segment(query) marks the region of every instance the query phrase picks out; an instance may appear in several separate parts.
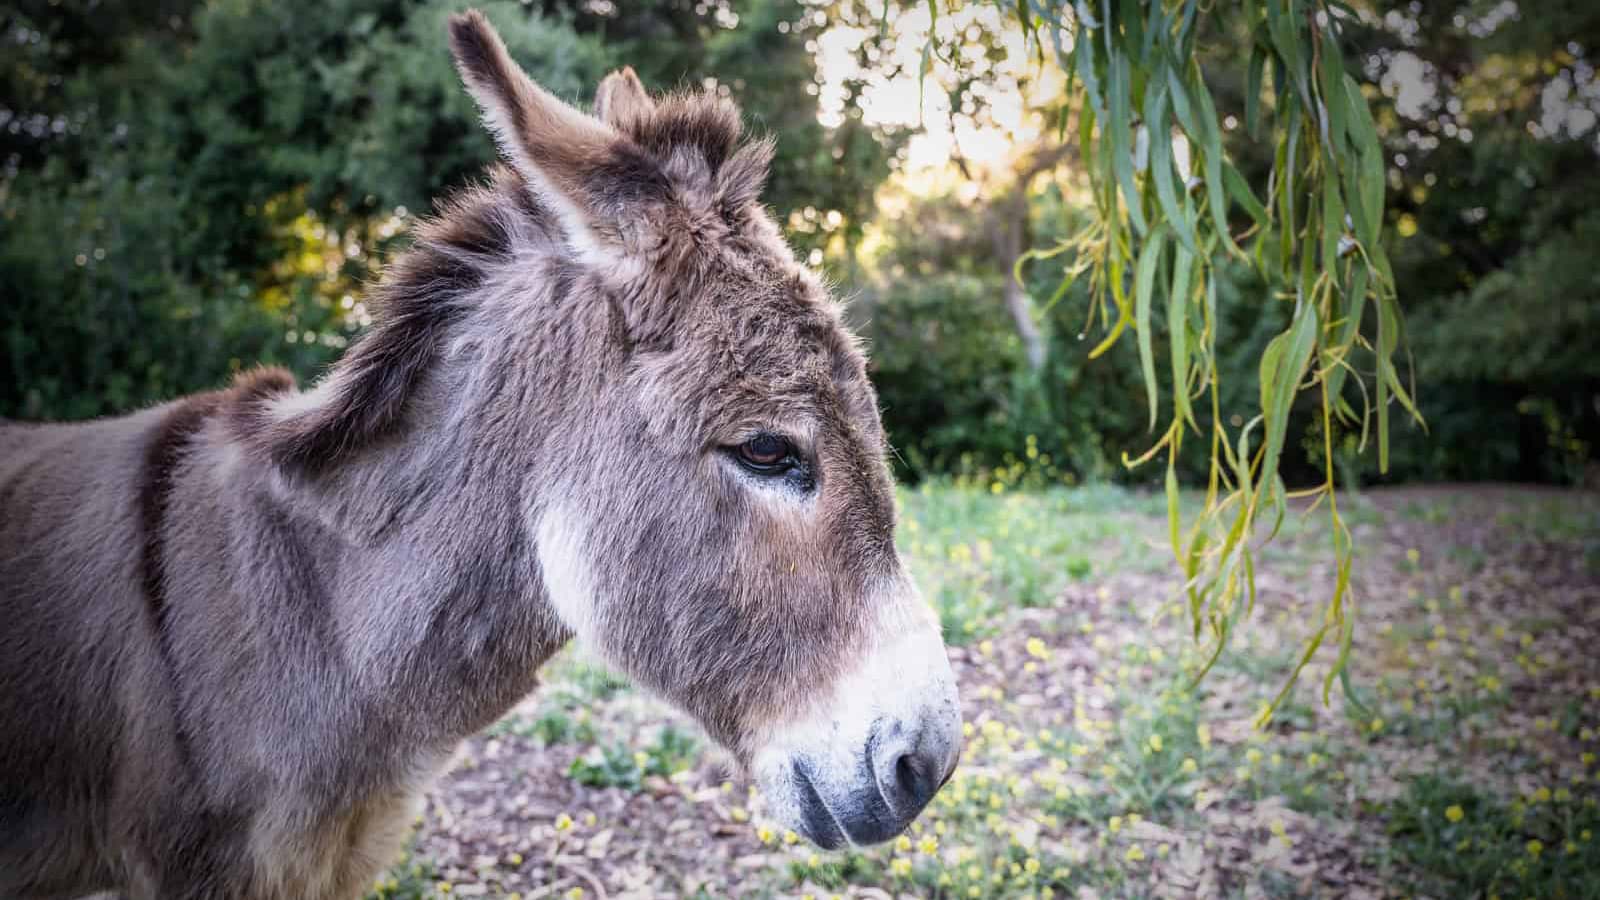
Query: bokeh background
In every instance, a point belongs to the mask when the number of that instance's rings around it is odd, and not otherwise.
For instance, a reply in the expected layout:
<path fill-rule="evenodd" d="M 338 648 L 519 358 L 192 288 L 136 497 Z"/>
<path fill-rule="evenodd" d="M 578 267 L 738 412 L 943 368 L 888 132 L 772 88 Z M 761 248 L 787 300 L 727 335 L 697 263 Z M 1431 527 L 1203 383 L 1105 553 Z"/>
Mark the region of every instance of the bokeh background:
<path fill-rule="evenodd" d="M 1208 653 L 1188 630 L 1155 467 L 1123 467 L 1152 440 L 1133 341 L 1091 362 L 1087 286 L 1062 284 L 1071 254 L 1029 260 L 1088 221 L 1086 187 L 1057 128 L 1065 79 L 1022 35 L 1005 4 L 739 0 L 487 0 L 482 4 L 518 60 L 548 89 L 583 104 L 604 73 L 628 63 L 654 88 L 716 89 L 741 103 L 752 131 L 779 138 L 768 201 L 799 255 L 827 273 L 868 343 L 901 488 L 898 543 L 942 624 L 962 688 L 968 740 L 960 772 L 906 837 L 880 848 L 821 855 L 765 820 L 762 803 L 684 718 L 572 652 L 550 663 L 542 690 L 472 742 L 434 792 L 406 855 L 373 888 L 374 897 L 1055 896 L 1600 897 L 1600 656 L 1600 473 L 1600 80 L 1600 5 L 1586 0 L 1357 1 L 1348 10 L 1347 65 L 1372 105 L 1388 163 L 1387 249 L 1407 322 L 1408 370 L 1428 431 L 1395 414 L 1391 470 L 1380 475 L 1352 432 L 1333 444 L 1342 511 L 1356 544 L 1351 692 L 1320 690 L 1338 649 L 1318 649 L 1266 729 L 1256 719 L 1297 665 L 1336 578 L 1327 521 L 1295 505 L 1274 542 L 1258 546 L 1248 625 L 1198 686 L 1189 677 Z M 0 5 L 0 418 L 77 419 L 113 414 L 215 386 L 255 363 L 283 364 L 309 382 L 371 322 L 365 290 L 446 192 L 477 177 L 494 152 L 449 62 L 443 21 L 463 0 L 27 0 Z M 1260 352 L 1290 314 L 1246 264 L 1219 276 L 1221 413 L 1236 428 L 1256 413 Z M 1208 14 L 1202 61 L 1239 170 L 1264 184 L 1273 149 L 1242 126 L 1249 40 Z M 1312 399 L 1301 398 L 1281 463 L 1289 487 L 1318 483 L 1327 462 Z M 1177 461 L 1186 510 L 1196 506 L 1208 459 L 1199 445 Z"/>
<path fill-rule="evenodd" d="M 408 225 L 452 187 L 476 177 L 493 152 L 448 61 L 441 22 L 460 2 L 246 2 L 41 0 L 0 10 L 0 416 L 73 419 L 112 413 L 221 383 L 237 367 L 270 361 L 311 379 L 368 321 L 361 288 L 404 243 Z M 1046 119 L 1063 94 L 1061 73 L 1038 59 L 1000 5 L 972 3 L 939 17 L 939 53 L 928 53 L 929 11 L 919 3 L 885 18 L 881 3 L 549 0 L 485 4 L 517 57 L 544 86 L 583 103 L 606 70 L 630 63 L 653 88 L 712 86 L 740 102 L 753 130 L 780 138 L 769 202 L 800 253 L 828 272 L 873 346 L 874 374 L 905 479 L 998 467 L 1019 454 L 1030 434 L 1063 480 L 1142 480 L 1159 471 L 1125 471 L 1119 457 L 1146 444 L 1135 348 L 1125 340 L 1104 360 L 1087 360 L 1085 285 L 1047 306 L 1071 258 L 1027 264 L 1020 287 L 1008 277 L 1019 255 L 1070 234 L 1086 214 L 1072 153 Z M 1348 46 L 1350 71 L 1362 75 L 1390 161 L 1388 249 L 1408 324 L 1416 391 L 1430 431 L 1397 417 L 1394 463 L 1384 481 L 1505 480 L 1574 484 L 1589 479 L 1600 425 L 1600 277 L 1591 255 L 1600 242 L 1599 86 L 1590 54 L 1600 38 L 1600 11 L 1584 1 L 1365 4 Z M 1222 285 L 1225 415 L 1251 416 L 1259 351 L 1288 318 L 1243 265 Z M 1218 35 L 1205 62 L 1240 170 L 1264 183 L 1272 146 L 1239 128 L 1249 42 Z M 1284 465 L 1290 483 L 1319 471 L 1321 439 L 1291 441 Z M 1338 452 L 1345 480 L 1378 478 L 1355 456 L 1353 435 Z M 1194 447 L 1187 475 L 1203 472 L 1204 454 Z"/>

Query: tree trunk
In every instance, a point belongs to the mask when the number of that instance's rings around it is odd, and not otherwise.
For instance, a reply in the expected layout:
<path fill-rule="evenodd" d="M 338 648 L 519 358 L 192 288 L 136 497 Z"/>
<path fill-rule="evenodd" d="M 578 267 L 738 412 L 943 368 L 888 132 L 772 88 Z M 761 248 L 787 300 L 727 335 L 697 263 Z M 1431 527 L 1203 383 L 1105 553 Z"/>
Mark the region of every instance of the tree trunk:
<path fill-rule="evenodd" d="M 1027 207 L 1025 186 L 1019 185 L 1013 194 L 997 205 L 996 211 L 1004 220 L 995 224 L 993 232 L 997 263 L 1002 270 L 1004 303 L 1021 341 L 1029 368 L 1035 372 L 1042 371 L 1047 357 L 1047 346 L 1042 332 L 1034 319 L 1030 298 L 1015 276 L 1016 262 L 1024 251 L 1026 228 Z"/>
<path fill-rule="evenodd" d="M 989 219 L 990 239 L 1003 280 L 1003 300 L 1021 341 L 1029 368 L 1036 373 L 1042 370 L 1047 359 L 1048 346 L 1042 330 L 1034 318 L 1030 299 L 1016 276 L 1016 264 L 1028 247 L 1028 189 L 1034 177 L 1056 165 L 1070 150 L 1070 145 L 1058 145 L 1040 151 L 1022 166 L 1010 188 L 991 205 Z"/>

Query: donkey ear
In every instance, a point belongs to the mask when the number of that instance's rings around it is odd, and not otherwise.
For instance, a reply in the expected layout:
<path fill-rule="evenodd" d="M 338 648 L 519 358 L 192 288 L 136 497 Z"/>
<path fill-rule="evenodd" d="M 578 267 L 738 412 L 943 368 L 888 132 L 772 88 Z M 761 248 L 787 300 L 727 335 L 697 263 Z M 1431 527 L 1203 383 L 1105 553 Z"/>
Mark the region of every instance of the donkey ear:
<path fill-rule="evenodd" d="M 655 110 L 656 106 L 631 66 L 627 66 L 606 76 L 597 89 L 594 107 L 594 115 L 613 127 L 624 132 L 629 131 L 632 125 L 650 116 Z"/>
<path fill-rule="evenodd" d="M 735 215 L 743 212 L 758 201 L 765 185 L 775 150 L 775 142 L 770 136 L 747 144 L 734 153 L 723 165 L 718 174 L 719 198 L 726 214 Z"/>
<path fill-rule="evenodd" d="M 536 193 L 558 213 L 573 243 L 593 247 L 602 224 L 587 176 L 615 155 L 620 135 L 610 126 L 571 107 L 534 83 L 510 57 L 499 35 L 479 11 L 473 9 L 449 18 L 450 47 L 466 86 L 479 105 L 503 155 L 521 172 Z"/>

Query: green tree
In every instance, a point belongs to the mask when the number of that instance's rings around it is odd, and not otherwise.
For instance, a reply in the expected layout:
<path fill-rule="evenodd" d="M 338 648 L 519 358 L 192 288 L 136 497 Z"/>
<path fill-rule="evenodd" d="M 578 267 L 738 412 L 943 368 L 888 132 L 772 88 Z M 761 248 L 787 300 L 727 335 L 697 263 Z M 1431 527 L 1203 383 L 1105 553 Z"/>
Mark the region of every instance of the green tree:
<path fill-rule="evenodd" d="M 1598 228 L 1592 199 L 1600 194 L 1600 91 L 1591 54 L 1600 43 L 1600 13 L 1590 4 L 1560 2 L 1545 4 L 1379 4 L 1352 35 L 1352 52 L 1372 83 L 1379 128 L 1390 159 L 1392 260 L 1403 294 L 1431 437 L 1411 428 L 1399 432 L 1394 478 L 1483 478 L 1575 482 L 1592 476 L 1593 449 L 1600 440 L 1600 331 L 1600 284 L 1588 259 Z"/>
<path fill-rule="evenodd" d="M 9 152 L 0 184 L 0 348 L 0 416 L 75 418 L 114 412 L 217 384 L 232 369 L 258 361 L 285 364 L 306 376 L 328 361 L 367 320 L 360 294 L 412 216 L 429 211 L 432 200 L 478 174 L 495 153 L 448 59 L 443 21 L 460 3 L 369 0 L 276 4 L 232 0 L 200 6 L 172 3 L 112 11 L 101 22 L 87 3 L 57 14 L 43 2 L 4 16 L 27 50 L 0 62 L 0 124 Z M 890 148 L 865 129 L 820 127 L 816 101 L 799 89 L 816 77 L 806 42 L 819 23 L 799 3 L 768 0 L 696 10 L 674 3 L 548 9 L 494 0 L 481 5 L 530 74 L 559 95 L 584 103 L 605 71 L 631 62 L 656 86 L 719 84 L 736 94 L 754 120 L 781 138 L 771 200 L 806 223 L 835 223 L 803 235 L 809 250 L 852 248 L 877 182 L 887 173 Z M 655 39 L 666 24 L 682 39 Z"/>

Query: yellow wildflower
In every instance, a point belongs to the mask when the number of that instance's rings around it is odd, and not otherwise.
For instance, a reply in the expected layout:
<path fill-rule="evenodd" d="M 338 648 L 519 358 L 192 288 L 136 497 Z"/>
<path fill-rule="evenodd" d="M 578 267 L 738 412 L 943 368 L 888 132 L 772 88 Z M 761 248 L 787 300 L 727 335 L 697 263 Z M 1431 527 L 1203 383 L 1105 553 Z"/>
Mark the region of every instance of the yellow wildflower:
<path fill-rule="evenodd" d="M 1446 819 L 1453 823 L 1460 822 L 1464 817 L 1464 811 L 1460 805 L 1451 805 L 1446 809 L 1445 814 Z"/>

